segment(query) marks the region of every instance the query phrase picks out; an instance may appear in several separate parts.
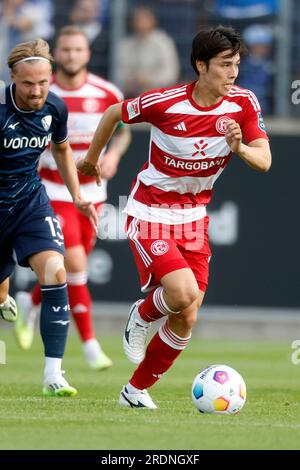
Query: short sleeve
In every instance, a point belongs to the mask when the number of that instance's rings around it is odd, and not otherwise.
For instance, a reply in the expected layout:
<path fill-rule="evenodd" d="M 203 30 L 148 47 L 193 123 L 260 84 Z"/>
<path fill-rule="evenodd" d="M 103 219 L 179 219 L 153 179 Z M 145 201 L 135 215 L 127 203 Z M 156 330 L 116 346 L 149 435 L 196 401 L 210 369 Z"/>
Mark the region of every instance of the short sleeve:
<path fill-rule="evenodd" d="M 57 144 L 63 143 L 67 140 L 68 136 L 67 122 L 68 118 L 68 110 L 66 105 L 64 101 L 59 99 L 59 103 L 57 105 L 58 119 L 52 134 L 52 141 Z"/>
<path fill-rule="evenodd" d="M 128 99 L 123 101 L 122 108 L 122 120 L 124 123 L 128 123 L 130 124 L 134 123 L 145 122 L 146 121 L 141 105 L 141 96 L 140 96 L 133 99 Z"/>
<path fill-rule="evenodd" d="M 269 140 L 266 130 L 260 106 L 258 101 L 254 93 L 248 91 L 247 98 L 243 107 L 243 118 L 241 124 L 241 128 L 244 140 L 247 144 L 256 139 L 263 138 Z"/>
<path fill-rule="evenodd" d="M 160 122 L 161 117 L 164 112 L 161 103 L 163 100 L 163 94 L 164 89 L 159 89 L 146 92 L 135 98 L 123 101 L 122 108 L 122 121 L 125 123 L 131 124 L 135 123 L 146 122 L 156 125 Z"/>

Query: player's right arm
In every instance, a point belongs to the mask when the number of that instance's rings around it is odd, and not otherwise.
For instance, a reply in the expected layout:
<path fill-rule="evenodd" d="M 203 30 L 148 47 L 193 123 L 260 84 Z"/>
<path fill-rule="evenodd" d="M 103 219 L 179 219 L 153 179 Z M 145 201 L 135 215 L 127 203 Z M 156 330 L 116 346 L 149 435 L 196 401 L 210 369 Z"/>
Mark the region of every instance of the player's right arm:
<path fill-rule="evenodd" d="M 77 167 L 80 172 L 88 176 L 95 176 L 98 185 L 101 181 L 101 176 L 100 167 L 98 161 L 100 155 L 103 149 L 109 141 L 113 134 L 118 124 L 122 119 L 122 102 L 109 107 L 104 113 L 95 133 L 88 151 L 85 158 L 77 163 Z"/>

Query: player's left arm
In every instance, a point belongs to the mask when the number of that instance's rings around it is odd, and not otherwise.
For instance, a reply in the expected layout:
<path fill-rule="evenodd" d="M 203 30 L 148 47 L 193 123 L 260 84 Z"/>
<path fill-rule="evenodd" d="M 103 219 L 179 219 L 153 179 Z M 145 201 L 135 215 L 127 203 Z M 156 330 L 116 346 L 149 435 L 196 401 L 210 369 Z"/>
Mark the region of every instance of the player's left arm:
<path fill-rule="evenodd" d="M 269 143 L 267 139 L 263 138 L 258 138 L 247 143 L 247 145 L 242 142 L 243 137 L 241 129 L 239 124 L 234 120 L 228 121 L 226 136 L 225 134 L 227 143 L 233 152 L 237 154 L 247 165 L 256 170 L 262 172 L 266 172 L 271 168 L 272 158 Z"/>
<path fill-rule="evenodd" d="M 107 151 L 100 161 L 100 165 L 102 177 L 109 180 L 116 174 L 120 160 L 127 150 L 129 145 L 131 141 L 131 133 L 128 125 L 119 122 L 119 125 L 115 132 Z"/>
<path fill-rule="evenodd" d="M 57 165 L 58 170 L 68 189 L 77 208 L 88 217 L 96 230 L 97 228 L 98 218 L 96 210 L 92 203 L 82 199 L 80 191 L 80 187 L 77 170 L 74 161 L 71 148 L 68 140 L 61 143 L 56 143 L 52 141 L 51 148 L 52 153 Z"/>

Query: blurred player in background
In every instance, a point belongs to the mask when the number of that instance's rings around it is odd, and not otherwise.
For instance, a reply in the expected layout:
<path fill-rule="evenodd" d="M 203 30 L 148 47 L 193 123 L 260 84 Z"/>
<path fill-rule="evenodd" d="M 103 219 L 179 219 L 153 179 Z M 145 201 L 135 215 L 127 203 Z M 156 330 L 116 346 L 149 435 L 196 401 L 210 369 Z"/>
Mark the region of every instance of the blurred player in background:
<path fill-rule="evenodd" d="M 208 238 L 208 219 L 205 209 L 211 198 L 213 186 L 234 153 L 253 169 L 265 172 L 271 167 L 271 155 L 258 100 L 252 92 L 234 85 L 243 47 L 238 33 L 232 29 L 220 26 L 212 29 L 202 29 L 193 40 L 191 63 L 198 77 L 197 81 L 186 85 L 147 92 L 138 97 L 113 106 L 107 111 L 98 127 L 86 158 L 76 166 L 86 174 L 99 174 L 100 169 L 97 165 L 99 153 L 110 137 L 119 119 L 129 123 L 148 122 L 152 124 L 149 160 L 137 175 L 125 210 L 128 214 L 127 233 L 140 275 L 143 292 L 150 291 L 146 299 L 137 301 L 131 309 L 123 340 L 124 349 L 128 359 L 139 365 L 128 383 L 121 391 L 119 402 L 121 406 L 144 408 L 157 408 L 147 391 L 168 369 L 190 341 L 192 328 L 196 321 L 198 310 L 202 303 L 208 281 L 208 267 L 211 254 Z M 151 340 L 145 352 L 146 338 L 151 322 L 164 317 L 165 321 Z"/>
<path fill-rule="evenodd" d="M 93 248 L 96 236 L 89 219 L 76 209 L 60 175 L 49 148 L 41 158 L 40 174 L 53 208 L 61 223 L 65 241 L 66 253 L 65 264 L 67 272 L 67 280 L 71 311 L 82 341 L 84 355 L 91 368 L 98 370 L 104 369 L 112 365 L 112 361 L 105 354 L 95 336 L 91 312 L 91 298 L 87 284 L 87 257 Z M 57 34 L 54 56 L 56 64 L 56 72 L 53 77 L 51 90 L 65 101 L 69 112 L 68 126 L 70 142 L 75 160 L 85 155 L 102 114 L 109 106 L 118 103 L 122 100 L 122 94 L 114 85 L 86 71 L 90 56 L 88 40 L 84 32 L 75 26 L 66 26 Z M 29 349 L 32 343 L 34 331 L 34 321 L 41 302 L 41 293 L 38 284 L 31 293 L 19 292 L 16 297 L 19 310 L 19 317 L 16 324 L 16 335 L 20 346 L 24 349 Z M 103 177 L 109 179 L 116 173 L 119 162 L 130 142 L 129 128 L 119 123 L 117 132 L 107 152 L 102 156 L 101 163 Z M 81 191 L 88 200 L 93 202 L 99 213 L 102 204 L 106 199 L 106 181 L 103 181 L 101 187 L 97 186 L 95 178 L 79 175 Z"/>
<path fill-rule="evenodd" d="M 7 277 L 1 282 L 0 287 L 0 316 L 6 321 L 11 322 L 15 322 L 17 318 L 17 306 L 15 301 L 13 297 L 12 297 L 8 294 L 9 290 L 9 278 Z"/>
<path fill-rule="evenodd" d="M 42 291 L 40 328 L 45 352 L 44 395 L 74 396 L 78 392 L 64 379 L 61 364 L 66 342 L 69 320 L 69 304 L 64 263 L 64 241 L 59 222 L 52 208 L 37 170 L 40 156 L 51 141 L 52 152 L 61 175 L 68 189 L 72 203 L 89 218 L 96 229 L 97 219 L 96 209 L 91 202 L 85 202 L 81 196 L 78 177 L 67 135 L 67 121 L 68 113 L 65 102 L 49 91 L 52 69 L 52 60 L 47 42 L 39 39 L 34 41 L 17 45 L 8 56 L 8 65 L 11 71 L 12 84 L 4 89 L 0 101 L 0 253 L 0 309 L 2 316 L 6 316 L 8 310 L 14 311 L 15 306 L 8 294 L 9 278 L 15 266 L 13 250 L 20 266 L 30 267 L 35 271 Z"/>

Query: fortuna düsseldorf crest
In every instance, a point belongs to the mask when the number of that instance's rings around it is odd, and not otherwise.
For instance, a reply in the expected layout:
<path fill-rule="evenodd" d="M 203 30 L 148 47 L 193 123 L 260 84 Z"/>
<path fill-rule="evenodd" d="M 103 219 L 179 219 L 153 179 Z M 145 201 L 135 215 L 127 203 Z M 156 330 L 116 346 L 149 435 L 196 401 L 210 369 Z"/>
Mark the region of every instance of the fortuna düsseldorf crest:
<path fill-rule="evenodd" d="M 216 122 L 216 129 L 219 133 L 224 134 L 226 134 L 227 128 L 227 124 L 231 119 L 230 117 L 226 116 L 221 116 Z"/>

